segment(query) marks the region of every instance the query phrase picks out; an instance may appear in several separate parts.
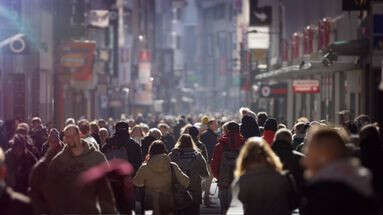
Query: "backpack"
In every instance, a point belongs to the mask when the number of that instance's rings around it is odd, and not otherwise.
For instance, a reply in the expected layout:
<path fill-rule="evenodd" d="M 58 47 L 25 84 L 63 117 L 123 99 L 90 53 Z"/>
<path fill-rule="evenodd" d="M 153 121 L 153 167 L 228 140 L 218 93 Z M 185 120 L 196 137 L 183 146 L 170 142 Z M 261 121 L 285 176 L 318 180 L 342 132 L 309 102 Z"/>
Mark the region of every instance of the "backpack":
<path fill-rule="evenodd" d="M 177 163 L 182 171 L 188 176 L 191 177 L 193 176 L 193 163 L 197 158 L 197 153 L 195 152 L 189 156 L 185 156 L 185 154 L 181 149 L 179 152 L 178 150 L 177 161 L 178 161 Z"/>
<path fill-rule="evenodd" d="M 128 151 L 126 145 L 112 142 L 108 145 L 106 145 L 104 150 L 103 151 L 108 161 L 112 160 L 113 159 L 120 159 L 128 161 Z"/>
<path fill-rule="evenodd" d="M 222 146 L 224 147 L 224 148 L 220 165 L 218 181 L 218 186 L 226 188 L 230 187 L 230 186 L 234 179 L 234 172 L 236 164 L 236 160 L 239 154 L 240 149 L 233 149 L 235 148 L 229 146 L 229 144 L 226 144 Z"/>

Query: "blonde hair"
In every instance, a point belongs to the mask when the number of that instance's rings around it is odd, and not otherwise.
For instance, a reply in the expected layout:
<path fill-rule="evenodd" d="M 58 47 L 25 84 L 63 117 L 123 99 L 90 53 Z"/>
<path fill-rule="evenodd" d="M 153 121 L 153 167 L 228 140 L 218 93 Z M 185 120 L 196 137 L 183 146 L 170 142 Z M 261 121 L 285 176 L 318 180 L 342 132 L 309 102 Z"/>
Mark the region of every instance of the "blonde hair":
<path fill-rule="evenodd" d="M 178 140 L 174 147 L 174 149 L 191 148 L 193 148 L 195 151 L 200 152 L 200 151 L 194 142 L 192 137 L 189 134 L 183 133 Z"/>
<path fill-rule="evenodd" d="M 283 165 L 280 160 L 278 156 L 274 153 L 267 142 L 261 138 L 257 137 L 254 137 L 247 140 L 244 146 L 243 146 L 237 159 L 235 172 L 234 173 L 237 178 L 238 178 L 245 174 L 248 169 L 249 165 L 254 164 L 266 164 L 277 171 L 277 172 L 281 172 L 283 169 Z"/>

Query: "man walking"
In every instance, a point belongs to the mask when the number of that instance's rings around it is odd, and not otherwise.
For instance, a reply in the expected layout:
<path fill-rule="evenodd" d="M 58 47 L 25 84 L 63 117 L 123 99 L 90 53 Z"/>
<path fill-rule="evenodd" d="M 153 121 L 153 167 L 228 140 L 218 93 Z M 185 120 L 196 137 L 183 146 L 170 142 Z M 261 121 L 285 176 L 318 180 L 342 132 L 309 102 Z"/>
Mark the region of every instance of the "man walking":
<path fill-rule="evenodd" d="M 80 129 L 75 125 L 71 124 L 64 128 L 64 139 L 65 147 L 51 162 L 48 169 L 50 189 L 48 201 L 52 214 L 116 214 L 115 203 L 112 191 L 109 183 L 105 177 L 93 183 L 82 187 L 78 186 L 78 177 L 84 172 L 97 165 L 107 162 L 105 156 L 99 151 L 95 149 L 93 145 L 85 141 L 80 138 Z"/>

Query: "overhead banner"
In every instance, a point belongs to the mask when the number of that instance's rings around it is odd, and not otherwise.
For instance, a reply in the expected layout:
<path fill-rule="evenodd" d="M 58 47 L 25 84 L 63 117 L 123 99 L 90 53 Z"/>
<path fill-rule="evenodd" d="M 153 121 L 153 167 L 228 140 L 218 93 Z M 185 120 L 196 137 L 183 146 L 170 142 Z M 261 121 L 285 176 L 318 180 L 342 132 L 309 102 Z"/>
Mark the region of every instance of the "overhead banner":
<path fill-rule="evenodd" d="M 319 80 L 295 80 L 293 83 L 293 92 L 296 93 L 302 93 L 315 94 L 320 92 L 320 84 Z"/>
<path fill-rule="evenodd" d="M 267 84 L 263 84 L 260 86 L 259 93 L 260 97 L 267 98 L 271 97 L 275 97 L 286 96 L 288 92 L 287 85 L 286 83 L 281 83 L 272 85 Z"/>

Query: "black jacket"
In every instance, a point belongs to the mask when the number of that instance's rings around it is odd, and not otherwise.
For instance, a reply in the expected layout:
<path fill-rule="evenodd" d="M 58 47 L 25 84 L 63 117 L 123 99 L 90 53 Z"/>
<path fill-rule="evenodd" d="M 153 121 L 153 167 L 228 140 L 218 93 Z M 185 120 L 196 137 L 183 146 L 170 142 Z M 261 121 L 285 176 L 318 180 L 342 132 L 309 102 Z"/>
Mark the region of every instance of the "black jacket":
<path fill-rule="evenodd" d="M 304 171 L 302 166 L 300 165 L 300 161 L 304 156 L 304 155 L 294 150 L 293 149 L 292 145 L 286 142 L 282 141 L 275 141 L 272 147 L 272 148 L 275 153 L 280 159 L 284 166 L 284 169 L 289 171 L 293 174 L 299 188 L 302 188 L 304 181 L 303 175 Z"/>
<path fill-rule="evenodd" d="M 200 139 L 202 143 L 206 146 L 208 154 L 208 158 L 211 159 L 212 157 L 213 152 L 214 148 L 217 143 L 218 135 L 211 130 L 209 129 L 205 131 L 204 131 L 201 136 Z M 209 160 L 206 162 L 210 162 L 210 160 Z"/>
<path fill-rule="evenodd" d="M 147 155 L 149 148 L 152 142 L 153 143 L 156 139 L 154 137 L 150 136 L 146 136 L 142 139 L 141 144 L 141 149 L 143 158 L 145 159 Z"/>
<path fill-rule="evenodd" d="M 6 186 L 4 187 L 0 187 L 0 214 L 2 215 L 33 214 L 33 210 L 31 205 L 30 203 L 30 199 L 22 194 L 13 191 L 10 187 Z"/>
<path fill-rule="evenodd" d="M 326 181 L 320 181 L 322 182 L 317 182 L 310 185 L 304 190 L 305 202 L 304 206 L 302 210 L 302 214 L 307 215 L 324 215 L 322 214 L 331 215 L 365 215 L 376 214 L 376 206 L 375 201 L 371 199 L 364 196 L 349 186 L 345 184 L 340 182 Z"/>
<path fill-rule="evenodd" d="M 166 146 L 168 151 L 170 152 L 173 148 L 174 147 L 176 142 L 172 134 L 167 134 L 163 136 L 162 136 L 161 140 L 163 141 Z"/>
<path fill-rule="evenodd" d="M 105 154 L 112 150 L 113 150 L 114 147 L 119 147 L 121 146 L 126 148 L 127 154 L 127 159 L 129 163 L 133 166 L 135 173 L 141 165 L 143 160 L 142 156 L 141 149 L 138 143 L 137 143 L 133 140 L 131 138 L 125 139 L 117 138 L 119 137 L 115 136 L 109 139 L 108 139 L 106 144 L 105 144 L 101 150 Z"/>

